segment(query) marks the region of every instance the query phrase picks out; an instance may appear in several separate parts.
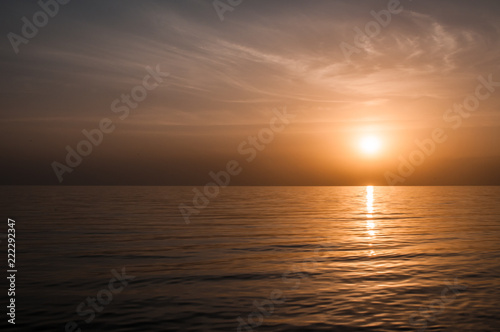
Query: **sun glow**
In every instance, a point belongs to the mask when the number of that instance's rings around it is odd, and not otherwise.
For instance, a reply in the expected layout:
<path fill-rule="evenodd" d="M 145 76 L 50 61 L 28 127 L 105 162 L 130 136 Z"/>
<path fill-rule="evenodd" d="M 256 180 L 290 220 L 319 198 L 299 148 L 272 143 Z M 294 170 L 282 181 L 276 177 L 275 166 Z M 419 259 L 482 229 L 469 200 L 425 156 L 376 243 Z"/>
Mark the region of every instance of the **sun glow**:
<path fill-rule="evenodd" d="M 381 141 L 378 137 L 372 136 L 366 136 L 361 139 L 359 144 L 361 151 L 365 154 L 369 155 L 373 155 L 380 151 L 381 147 Z"/>

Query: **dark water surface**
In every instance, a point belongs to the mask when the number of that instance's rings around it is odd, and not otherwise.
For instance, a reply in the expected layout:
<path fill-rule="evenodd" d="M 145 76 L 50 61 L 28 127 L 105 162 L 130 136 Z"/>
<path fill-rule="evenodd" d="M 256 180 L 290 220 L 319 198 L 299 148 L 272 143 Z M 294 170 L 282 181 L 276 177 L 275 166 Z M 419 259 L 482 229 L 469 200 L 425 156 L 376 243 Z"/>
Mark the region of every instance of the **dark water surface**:
<path fill-rule="evenodd" d="M 64 331 L 66 323 L 74 321 L 82 331 L 397 331 L 500 331 L 500 187 L 234 187 L 222 189 L 220 195 L 186 225 L 177 209 L 180 203 L 190 204 L 193 197 L 192 187 L 2 187 L 1 209 L 4 222 L 0 232 L 7 233 L 7 216 L 16 220 L 17 277 L 16 282 L 16 325 L 14 331 Z M 7 255 L 6 238 L 2 237 L 2 272 L 5 277 Z M 123 283 L 114 282 L 112 269 L 129 276 Z M 96 303 L 94 310 L 84 302 L 97 296 L 107 305 Z M 7 284 L 3 276 L 1 304 L 5 308 Z M 8 327 L 5 309 L 0 328 Z"/>

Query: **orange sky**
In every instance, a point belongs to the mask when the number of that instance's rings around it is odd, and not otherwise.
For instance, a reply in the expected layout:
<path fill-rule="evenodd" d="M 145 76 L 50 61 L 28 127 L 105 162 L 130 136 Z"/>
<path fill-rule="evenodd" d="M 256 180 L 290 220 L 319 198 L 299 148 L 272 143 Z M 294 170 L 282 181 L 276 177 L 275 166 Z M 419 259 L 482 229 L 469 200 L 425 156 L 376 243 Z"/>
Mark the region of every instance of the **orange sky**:
<path fill-rule="evenodd" d="M 8 38 L 4 38 L 0 54 L 2 97 L 2 184 L 59 184 L 53 162 L 69 167 L 65 160 L 68 146 L 74 149 L 85 137 L 81 131 L 96 129 L 103 118 L 109 118 L 115 126 L 79 165 L 62 174 L 63 184 L 116 184 L 183 185 L 203 184 L 209 181 L 208 172 L 223 169 L 229 160 L 238 160 L 244 169 L 232 184 L 253 185 L 369 185 L 500 184 L 499 168 L 500 84 L 500 4 L 496 1 L 401 1 L 263 1 L 246 1 L 225 14 L 222 22 L 210 1 L 155 2 L 116 1 L 69 3 L 27 43 L 19 45 L 17 54 Z M 240 144 L 269 126 L 274 109 L 285 109 L 296 117 L 249 163 L 238 151 Z M 22 34 L 23 16 L 30 18 L 40 8 L 35 4 L 11 3 L 2 12 L 2 32 Z M 418 161 L 421 149 L 415 141 L 428 142 L 436 128 L 441 128 L 446 139 L 405 177 L 401 175 L 402 160 Z M 157 82 L 151 76 L 148 84 L 159 83 L 135 108 L 127 106 L 120 98 L 142 84 L 155 68 L 166 74 Z M 369 135 L 380 138 L 381 150 L 373 155 L 361 154 L 358 140 Z M 390 7 L 393 13 L 372 37 L 357 37 L 357 28 L 375 27 L 375 13 L 384 19 Z M 118 99 L 117 105 L 129 108 L 126 118 L 110 106 Z M 346 58 L 345 44 L 357 51 Z M 470 111 L 453 107 L 463 103 Z"/>

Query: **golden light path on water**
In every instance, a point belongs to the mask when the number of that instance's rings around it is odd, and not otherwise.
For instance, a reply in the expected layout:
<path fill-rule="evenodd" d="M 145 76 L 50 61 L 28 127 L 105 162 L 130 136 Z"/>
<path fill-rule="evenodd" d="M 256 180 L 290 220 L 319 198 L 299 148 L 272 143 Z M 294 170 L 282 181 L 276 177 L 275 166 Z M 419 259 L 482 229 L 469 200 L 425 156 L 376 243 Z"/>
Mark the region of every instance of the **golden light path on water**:
<path fill-rule="evenodd" d="M 376 233 L 375 229 L 376 225 L 373 219 L 374 207 L 373 208 L 374 198 L 374 186 L 366 186 L 366 203 L 367 215 L 366 213 L 367 220 L 366 225 L 367 231 L 369 238 L 369 246 L 372 247 L 376 237 Z M 370 249 L 369 256 L 377 255 L 373 249 Z"/>

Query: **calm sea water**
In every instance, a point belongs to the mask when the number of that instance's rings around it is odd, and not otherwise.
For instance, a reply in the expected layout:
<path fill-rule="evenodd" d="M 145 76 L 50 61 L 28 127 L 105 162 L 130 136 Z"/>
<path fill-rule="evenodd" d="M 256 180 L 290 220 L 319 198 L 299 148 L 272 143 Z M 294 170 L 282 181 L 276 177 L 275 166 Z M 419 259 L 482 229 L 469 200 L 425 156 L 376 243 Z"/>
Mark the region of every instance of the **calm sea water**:
<path fill-rule="evenodd" d="M 17 232 L 16 331 L 64 331 L 66 323 L 74 321 L 82 331 L 468 331 L 500 331 L 500 187 L 232 187 L 225 190 L 186 225 L 177 210 L 180 203 L 190 204 L 193 196 L 192 187 L 2 187 L 1 211 L 5 222 L 0 232 L 6 234 L 8 216 L 15 219 Z M 120 292 L 110 293 L 109 286 L 113 270 L 123 270 L 134 278 Z M 105 305 L 90 309 L 85 303 L 80 309 L 88 313 L 76 313 L 79 304 L 99 294 Z M 3 312 L 0 327 L 8 326 Z M 2 236 L 2 252 L 6 252 L 6 241 Z M 4 280 L 1 292 L 5 295 L 7 284 Z M 6 296 L 2 296 L 2 307 L 4 312 Z"/>

